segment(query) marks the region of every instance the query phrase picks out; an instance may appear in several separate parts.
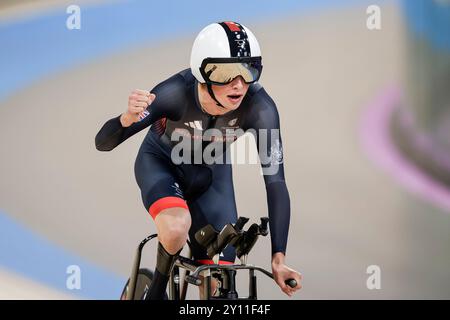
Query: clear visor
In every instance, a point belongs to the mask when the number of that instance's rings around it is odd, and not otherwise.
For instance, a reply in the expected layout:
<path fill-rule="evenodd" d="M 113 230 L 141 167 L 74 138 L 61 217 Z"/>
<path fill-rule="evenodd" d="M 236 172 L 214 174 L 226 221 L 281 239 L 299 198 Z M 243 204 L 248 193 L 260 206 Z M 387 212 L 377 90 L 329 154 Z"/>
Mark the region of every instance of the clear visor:
<path fill-rule="evenodd" d="M 260 62 L 235 62 L 231 63 L 209 62 L 204 66 L 203 71 L 204 76 L 206 81 L 211 83 L 220 84 L 225 84 L 230 83 L 234 79 L 240 75 L 246 83 L 253 83 L 259 79 L 261 73 L 262 67 Z"/>

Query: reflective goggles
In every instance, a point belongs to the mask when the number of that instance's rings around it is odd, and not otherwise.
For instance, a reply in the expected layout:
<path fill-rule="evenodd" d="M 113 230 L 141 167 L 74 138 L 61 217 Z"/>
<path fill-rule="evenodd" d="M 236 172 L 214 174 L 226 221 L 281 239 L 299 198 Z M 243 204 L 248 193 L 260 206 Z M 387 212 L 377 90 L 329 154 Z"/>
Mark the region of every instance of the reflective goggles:
<path fill-rule="evenodd" d="M 200 72 L 207 83 L 218 85 L 224 85 L 233 81 L 236 77 L 241 76 L 246 83 L 249 84 L 258 81 L 262 71 L 261 57 L 238 57 L 234 58 L 205 58 L 200 68 Z"/>

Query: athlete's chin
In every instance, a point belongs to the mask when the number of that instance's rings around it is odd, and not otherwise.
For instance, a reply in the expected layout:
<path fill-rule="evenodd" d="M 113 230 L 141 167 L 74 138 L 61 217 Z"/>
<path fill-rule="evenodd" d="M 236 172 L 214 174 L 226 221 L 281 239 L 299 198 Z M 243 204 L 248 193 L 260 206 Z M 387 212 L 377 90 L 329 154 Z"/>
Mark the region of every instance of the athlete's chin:
<path fill-rule="evenodd" d="M 230 102 L 228 102 L 225 106 L 226 109 L 230 111 L 231 111 L 235 110 L 239 108 L 242 102 L 242 99 L 238 100 L 240 101 Z"/>
<path fill-rule="evenodd" d="M 225 108 L 226 109 L 229 111 L 232 111 L 238 109 L 241 103 L 237 103 L 239 104 L 226 105 Z"/>

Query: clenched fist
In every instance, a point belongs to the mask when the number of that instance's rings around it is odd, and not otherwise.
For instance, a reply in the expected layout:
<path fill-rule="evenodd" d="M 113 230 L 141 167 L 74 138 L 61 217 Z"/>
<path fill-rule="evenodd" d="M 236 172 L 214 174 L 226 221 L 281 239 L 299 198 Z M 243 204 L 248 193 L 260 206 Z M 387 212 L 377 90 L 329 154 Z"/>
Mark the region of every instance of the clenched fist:
<path fill-rule="evenodd" d="M 148 107 L 155 99 L 156 95 L 151 93 L 146 90 L 137 89 L 133 90 L 128 99 L 128 104 L 127 111 L 121 115 L 120 120 L 123 127 L 129 127 L 134 123 L 139 121 L 144 112 Z"/>

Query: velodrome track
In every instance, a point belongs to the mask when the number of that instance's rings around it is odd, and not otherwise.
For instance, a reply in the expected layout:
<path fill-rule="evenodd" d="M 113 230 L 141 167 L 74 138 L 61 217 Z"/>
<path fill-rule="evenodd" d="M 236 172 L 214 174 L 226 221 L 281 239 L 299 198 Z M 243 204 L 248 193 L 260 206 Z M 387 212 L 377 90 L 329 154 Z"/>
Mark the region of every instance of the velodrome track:
<path fill-rule="evenodd" d="M 368 107 L 378 103 L 385 94 L 402 83 L 402 28 L 400 11 L 395 3 L 383 5 L 383 29 L 372 33 L 365 28 L 365 6 L 346 6 L 331 10 L 317 10 L 307 14 L 300 11 L 259 20 L 253 17 L 248 24 L 258 37 L 262 47 L 265 65 L 261 82 L 277 103 L 280 113 L 285 152 L 286 177 L 291 199 L 292 214 L 287 259 L 288 264 L 304 274 L 304 288 L 294 299 L 331 298 L 379 299 L 384 298 L 450 298 L 449 209 L 411 191 L 376 165 L 370 145 L 363 137 L 364 115 Z M 0 231 L 0 263 L 7 271 L 0 273 L 0 283 L 12 282 L 17 291 L 12 297 L 37 298 L 115 298 L 130 270 L 134 250 L 139 241 L 155 229 L 149 216 L 143 208 L 133 172 L 134 159 L 145 132 L 139 133 L 111 152 L 101 153 L 94 149 L 94 136 L 105 121 L 125 110 L 128 93 L 135 88 L 149 88 L 188 65 L 190 49 L 198 27 L 162 41 L 148 42 L 95 58 L 41 77 L 7 95 L 0 102 L 2 164 L 0 168 Z M 237 165 L 234 170 L 235 188 L 239 213 L 255 221 L 266 213 L 265 190 L 257 165 Z M 84 288 L 79 292 L 65 290 L 65 267 L 70 264 L 81 265 Z M 269 239 L 261 239 L 249 259 L 255 264 L 270 268 Z M 375 264 L 382 269 L 382 290 L 366 289 L 366 267 Z M 260 277 L 260 296 L 269 299 L 285 299 L 284 295 L 269 281 Z M 154 268 L 154 245 L 146 254 L 146 265 Z M 0 298 L 7 298 L 10 286 L 0 285 Z M 37 284 L 32 287 L 25 285 L 28 280 Z M 196 297 L 192 288 L 189 297 Z"/>

